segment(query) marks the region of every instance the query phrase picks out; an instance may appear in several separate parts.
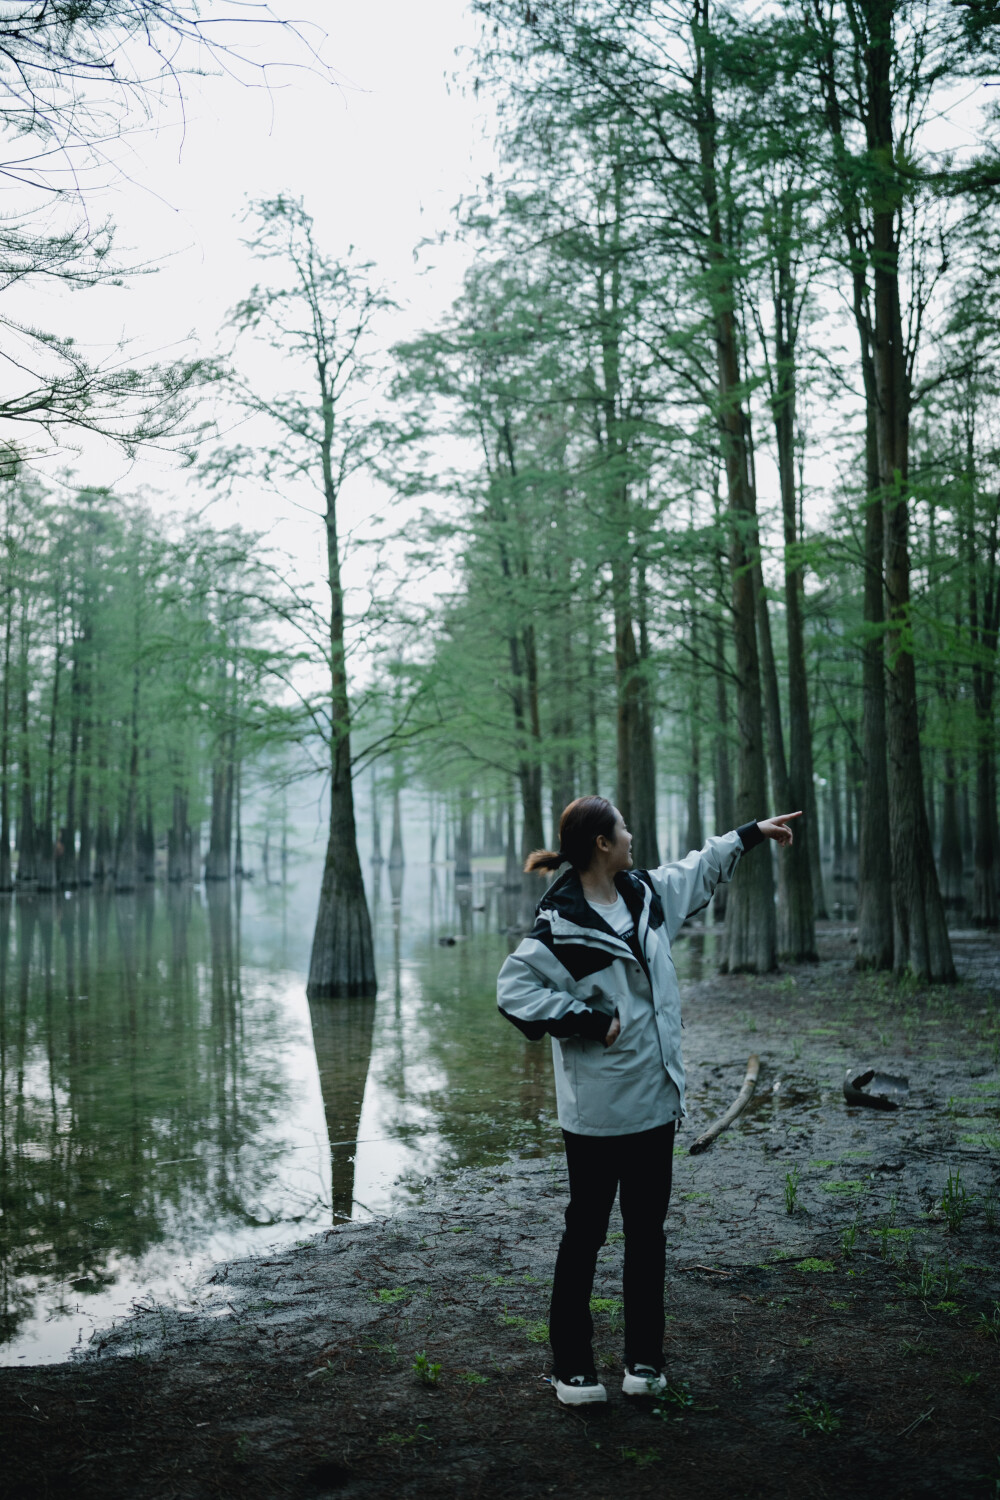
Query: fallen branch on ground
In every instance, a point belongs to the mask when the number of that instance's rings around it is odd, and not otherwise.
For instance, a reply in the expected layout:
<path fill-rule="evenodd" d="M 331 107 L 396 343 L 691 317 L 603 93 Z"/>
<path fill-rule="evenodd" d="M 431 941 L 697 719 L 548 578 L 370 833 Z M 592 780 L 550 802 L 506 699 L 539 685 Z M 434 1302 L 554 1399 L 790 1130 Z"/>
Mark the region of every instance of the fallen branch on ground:
<path fill-rule="evenodd" d="M 692 1143 L 689 1154 L 698 1154 L 706 1150 L 715 1138 L 732 1123 L 744 1109 L 753 1095 L 759 1071 L 759 1056 L 753 1053 L 749 1059 L 743 1084 L 736 1098 L 726 1112 Z"/>

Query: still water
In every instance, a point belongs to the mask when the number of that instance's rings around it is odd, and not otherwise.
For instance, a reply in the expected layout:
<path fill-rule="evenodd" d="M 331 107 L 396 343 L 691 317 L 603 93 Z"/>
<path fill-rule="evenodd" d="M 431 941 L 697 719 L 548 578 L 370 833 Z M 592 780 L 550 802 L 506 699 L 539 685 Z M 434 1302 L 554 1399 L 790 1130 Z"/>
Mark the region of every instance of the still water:
<path fill-rule="evenodd" d="M 512 1148 L 545 1153 L 558 1145 L 548 1048 L 529 1044 L 495 1013 L 495 972 L 515 941 L 516 915 L 495 871 L 477 870 L 472 887 L 455 889 L 445 866 L 373 874 L 371 897 L 377 937 L 379 992 L 374 1001 L 307 1002 L 305 980 L 317 882 L 147 889 L 128 896 L 91 893 L 0 900 L 0 1362 L 33 1364 L 61 1359 L 140 1298 L 187 1302 L 206 1266 L 310 1234 L 340 1219 L 385 1213 L 419 1197 L 427 1178 L 451 1166 L 486 1163 Z"/>

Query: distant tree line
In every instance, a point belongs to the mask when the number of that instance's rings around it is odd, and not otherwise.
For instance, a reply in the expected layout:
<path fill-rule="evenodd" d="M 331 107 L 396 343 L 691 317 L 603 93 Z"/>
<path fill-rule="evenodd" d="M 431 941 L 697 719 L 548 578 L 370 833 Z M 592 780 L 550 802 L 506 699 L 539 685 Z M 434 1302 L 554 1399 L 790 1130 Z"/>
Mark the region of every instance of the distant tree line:
<path fill-rule="evenodd" d="M 192 519 L 163 520 L 142 503 L 87 489 L 61 498 L 29 480 L 7 482 L 0 493 L 0 889 L 56 890 L 102 882 L 124 891 L 154 878 L 158 847 L 169 879 L 225 878 L 242 872 L 242 808 L 248 764 L 275 750 L 293 724 L 291 712 L 280 707 L 275 672 L 289 655 L 276 641 L 270 591 L 254 536 L 236 529 L 218 530 Z M 200 849 L 201 823 L 209 828 L 207 848 Z"/>

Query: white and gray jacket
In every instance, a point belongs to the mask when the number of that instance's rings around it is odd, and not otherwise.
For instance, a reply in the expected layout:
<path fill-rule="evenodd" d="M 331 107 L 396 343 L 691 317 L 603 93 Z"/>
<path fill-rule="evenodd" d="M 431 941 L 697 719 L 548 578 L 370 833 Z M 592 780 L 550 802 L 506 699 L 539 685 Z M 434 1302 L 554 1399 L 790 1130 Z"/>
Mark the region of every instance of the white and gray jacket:
<path fill-rule="evenodd" d="M 533 1041 L 551 1034 L 559 1124 L 570 1133 L 598 1136 L 631 1134 L 661 1126 L 685 1113 L 679 989 L 670 947 L 685 920 L 707 906 L 718 884 L 731 879 L 742 853 L 763 840 L 756 822 L 722 836 L 710 838 L 702 849 L 652 871 L 619 872 L 614 881 L 636 924 L 632 943 L 618 936 L 586 900 L 578 873 L 572 868 L 554 883 L 540 902 L 532 930 L 503 965 L 498 978 L 499 1011 Z M 602 1044 L 617 1009 L 621 1034 L 609 1048 Z"/>

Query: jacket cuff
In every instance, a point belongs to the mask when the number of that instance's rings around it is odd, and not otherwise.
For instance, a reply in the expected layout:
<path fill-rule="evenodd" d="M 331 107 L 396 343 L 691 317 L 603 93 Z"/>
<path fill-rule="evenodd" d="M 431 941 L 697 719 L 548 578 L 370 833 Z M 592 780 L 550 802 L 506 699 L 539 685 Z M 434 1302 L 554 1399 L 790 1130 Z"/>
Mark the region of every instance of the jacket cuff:
<path fill-rule="evenodd" d="M 585 1039 L 603 1041 L 612 1023 L 612 1017 L 603 1012 L 595 1010 L 588 1010 L 584 1012 L 573 1013 L 572 1018 L 577 1024 L 575 1029 L 577 1034 Z"/>
<path fill-rule="evenodd" d="M 741 840 L 744 852 L 748 852 L 764 841 L 764 837 L 759 828 L 757 821 L 752 821 L 737 828 L 736 831 Z"/>

